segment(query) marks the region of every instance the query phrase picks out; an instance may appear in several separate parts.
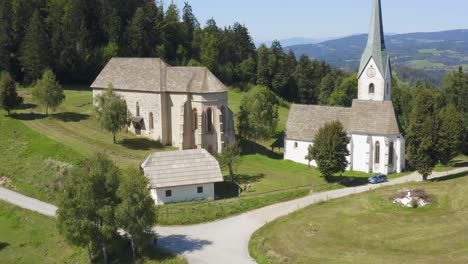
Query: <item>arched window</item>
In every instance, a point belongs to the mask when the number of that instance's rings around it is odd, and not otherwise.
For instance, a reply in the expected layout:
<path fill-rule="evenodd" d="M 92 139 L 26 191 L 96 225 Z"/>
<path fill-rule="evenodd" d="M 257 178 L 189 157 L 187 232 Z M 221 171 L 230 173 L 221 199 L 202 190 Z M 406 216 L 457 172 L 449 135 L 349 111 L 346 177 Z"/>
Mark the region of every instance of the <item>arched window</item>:
<path fill-rule="evenodd" d="M 198 129 L 198 112 L 196 108 L 195 107 L 192 111 L 192 115 L 193 129 L 194 131 Z"/>
<path fill-rule="evenodd" d="M 375 144 L 375 157 L 374 162 L 375 164 L 379 164 L 380 162 L 380 143 L 378 140 Z"/>
<path fill-rule="evenodd" d="M 294 144 L 294 148 L 298 148 L 298 142 L 295 142 Z"/>
<path fill-rule="evenodd" d="M 389 145 L 389 160 L 388 164 L 391 165 L 393 165 L 394 157 L 394 142 L 391 142 Z"/>
<path fill-rule="evenodd" d="M 153 114 L 151 111 L 149 114 L 149 129 L 152 130 L 154 129 L 154 119 Z"/>
<path fill-rule="evenodd" d="M 136 116 L 139 117 L 140 115 L 140 109 L 139 102 L 136 102 Z"/>
<path fill-rule="evenodd" d="M 225 108 L 223 105 L 221 108 L 221 121 L 222 123 L 221 130 L 223 133 L 226 132 L 226 119 Z"/>
<path fill-rule="evenodd" d="M 369 86 L 369 94 L 374 94 L 375 92 L 375 86 L 372 82 Z"/>
<path fill-rule="evenodd" d="M 206 121 L 207 127 L 206 129 L 207 133 L 211 134 L 213 131 L 213 112 L 211 108 L 208 108 L 206 112 Z"/>

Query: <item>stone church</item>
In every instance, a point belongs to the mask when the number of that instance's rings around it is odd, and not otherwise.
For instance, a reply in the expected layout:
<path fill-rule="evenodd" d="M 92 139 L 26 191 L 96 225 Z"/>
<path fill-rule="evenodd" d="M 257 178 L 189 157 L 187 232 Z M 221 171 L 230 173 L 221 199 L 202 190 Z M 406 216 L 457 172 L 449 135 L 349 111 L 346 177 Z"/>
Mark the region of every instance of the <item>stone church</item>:
<path fill-rule="evenodd" d="M 372 172 L 388 174 L 401 172 L 405 167 L 405 139 L 401 132 L 391 99 L 391 88 L 392 74 L 390 58 L 386 50 L 383 29 L 381 6 L 380 0 L 374 0 L 372 20 L 367 45 L 361 59 L 358 75 L 358 98 L 353 101 L 351 108 L 308 105 L 295 105 L 291 107 L 286 129 L 285 144 L 285 159 L 305 164 L 309 163 L 305 158 L 308 152 L 308 147 L 314 144 L 314 138 L 320 128 L 326 123 L 337 120 L 342 123 L 351 140 L 348 148 L 350 152 L 348 169 L 370 173 Z M 315 162 L 311 163 L 316 166 Z"/>
<path fill-rule="evenodd" d="M 235 141 L 233 114 L 228 107 L 228 89 L 206 67 L 173 67 L 158 58 L 112 58 L 98 76 L 91 86 L 93 90 L 93 97 L 95 98 L 112 85 L 115 92 L 124 98 L 127 103 L 130 119 L 128 128 L 132 133 L 158 141 L 166 145 L 171 145 L 181 150 L 192 149 L 205 149 L 212 153 L 220 152 L 224 145 Z"/>

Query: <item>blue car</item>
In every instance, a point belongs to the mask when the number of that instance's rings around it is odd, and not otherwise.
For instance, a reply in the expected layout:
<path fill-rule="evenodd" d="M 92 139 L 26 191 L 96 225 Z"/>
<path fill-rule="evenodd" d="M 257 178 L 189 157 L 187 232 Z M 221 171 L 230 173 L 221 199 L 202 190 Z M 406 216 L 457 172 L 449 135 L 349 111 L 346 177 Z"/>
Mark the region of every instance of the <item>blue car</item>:
<path fill-rule="evenodd" d="M 375 184 L 387 182 L 387 176 L 382 174 L 376 174 L 376 175 L 368 179 L 368 182 L 372 184 Z"/>

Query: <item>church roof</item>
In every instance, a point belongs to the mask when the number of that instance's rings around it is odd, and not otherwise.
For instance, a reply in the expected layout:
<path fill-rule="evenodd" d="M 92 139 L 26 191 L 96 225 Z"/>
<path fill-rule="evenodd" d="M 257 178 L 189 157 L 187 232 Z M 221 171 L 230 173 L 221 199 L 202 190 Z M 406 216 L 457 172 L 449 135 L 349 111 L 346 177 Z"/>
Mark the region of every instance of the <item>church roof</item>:
<path fill-rule="evenodd" d="M 223 178 L 221 172 L 218 161 L 204 149 L 197 149 L 193 150 L 185 150 L 165 152 L 159 152 L 150 154 L 141 166 L 143 168 L 145 175 L 150 181 L 151 188 L 158 188 L 183 186 L 210 183 L 222 182 Z"/>
<path fill-rule="evenodd" d="M 361 58 L 360 66 L 359 70 L 358 77 L 361 76 L 367 65 L 372 58 L 373 58 L 379 70 L 385 79 L 387 70 L 390 66 L 390 59 L 388 54 L 386 50 L 384 34 L 382 17 L 381 4 L 381 0 L 374 0 L 373 13 L 372 17 L 371 22 L 367 45 Z"/>
<path fill-rule="evenodd" d="M 343 107 L 336 107 L 312 105 L 301 105 L 295 104 L 290 107 L 289 115 L 286 127 L 286 137 L 290 139 L 308 141 L 314 141 L 315 136 L 321 127 L 323 127 L 326 123 L 334 121 L 339 121 L 346 127 L 349 114 L 351 109 Z"/>
<path fill-rule="evenodd" d="M 391 101 L 376 101 L 360 100 L 354 99 L 351 108 L 310 105 L 291 105 L 290 112 L 286 127 L 286 138 L 292 140 L 313 141 L 319 129 L 327 123 L 334 121 L 340 121 L 343 125 L 347 133 L 354 134 L 383 135 L 397 135 L 401 134 L 398 124 L 395 112 Z"/>
<path fill-rule="evenodd" d="M 99 88 L 106 89 L 111 83 L 114 89 L 122 90 L 139 91 L 162 92 L 218 93 L 221 92 L 227 92 L 227 88 L 205 67 L 173 67 L 167 64 L 159 58 L 112 58 L 97 77 L 91 86 L 93 88 Z"/>

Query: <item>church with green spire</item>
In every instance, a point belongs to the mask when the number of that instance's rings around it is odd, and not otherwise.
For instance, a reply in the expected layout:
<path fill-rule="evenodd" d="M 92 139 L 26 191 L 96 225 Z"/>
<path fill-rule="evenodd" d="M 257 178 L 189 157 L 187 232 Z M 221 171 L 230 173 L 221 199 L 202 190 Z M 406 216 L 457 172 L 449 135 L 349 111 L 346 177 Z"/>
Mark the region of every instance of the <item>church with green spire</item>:
<path fill-rule="evenodd" d="M 386 174 L 402 172 L 405 168 L 405 138 L 401 132 L 391 99 L 392 79 L 391 61 L 386 49 L 382 13 L 381 0 L 373 0 L 373 7 L 370 28 L 367 45 L 362 55 L 358 75 L 358 95 L 350 108 L 312 105 L 301 105 L 295 104 L 291 106 L 286 128 L 285 139 L 285 159 L 305 164 L 309 162 L 306 158 L 309 146 L 314 144 L 315 136 L 320 128 L 331 121 L 341 121 L 350 139 L 348 147 L 350 154 L 348 158 L 348 170 L 360 171 L 370 173 L 381 173 Z M 316 165 L 315 161 L 311 161 L 311 165 Z"/>

